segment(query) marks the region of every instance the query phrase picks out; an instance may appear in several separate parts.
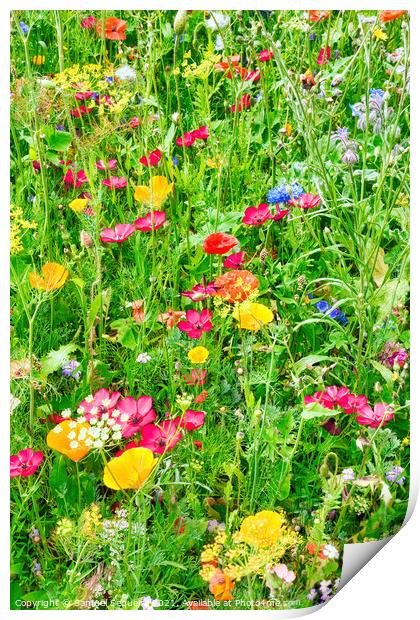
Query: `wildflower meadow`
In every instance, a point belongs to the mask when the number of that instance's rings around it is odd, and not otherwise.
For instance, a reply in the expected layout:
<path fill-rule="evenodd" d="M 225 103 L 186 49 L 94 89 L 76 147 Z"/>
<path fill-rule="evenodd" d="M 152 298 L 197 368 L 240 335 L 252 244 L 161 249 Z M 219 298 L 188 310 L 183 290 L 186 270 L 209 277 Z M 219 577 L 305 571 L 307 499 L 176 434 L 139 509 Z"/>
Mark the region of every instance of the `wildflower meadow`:
<path fill-rule="evenodd" d="M 16 10 L 11 13 L 11 207 L 11 394 L 10 483 L 11 505 L 11 609 L 181 610 L 306 608 L 328 601 L 339 588 L 344 544 L 379 540 L 397 532 L 405 519 L 409 490 L 409 13 L 403 10 L 240 10 L 155 10 Z"/>

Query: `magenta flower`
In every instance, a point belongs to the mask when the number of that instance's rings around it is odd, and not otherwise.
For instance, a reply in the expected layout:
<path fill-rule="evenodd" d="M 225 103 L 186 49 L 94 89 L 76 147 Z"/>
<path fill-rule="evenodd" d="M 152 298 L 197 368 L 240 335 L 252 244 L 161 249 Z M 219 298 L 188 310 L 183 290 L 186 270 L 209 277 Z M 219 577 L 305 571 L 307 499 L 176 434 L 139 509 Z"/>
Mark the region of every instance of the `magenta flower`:
<path fill-rule="evenodd" d="M 88 179 L 83 169 L 80 169 L 75 175 L 72 169 L 70 167 L 63 176 L 63 180 L 66 186 L 71 186 L 76 188 L 80 187 L 83 183 L 88 183 Z"/>
<path fill-rule="evenodd" d="M 359 424 L 367 426 L 371 428 L 376 428 L 380 426 L 383 426 L 394 417 L 394 411 L 392 405 L 384 403 L 376 403 L 373 409 L 368 405 L 364 407 L 358 412 L 359 414 L 356 419 Z"/>
<path fill-rule="evenodd" d="M 145 232 L 150 232 L 159 229 L 164 223 L 166 219 L 166 213 L 163 211 L 151 211 L 144 217 L 135 220 L 134 225 L 136 229 Z"/>
<path fill-rule="evenodd" d="M 318 402 L 324 407 L 329 409 L 333 409 L 336 405 L 340 405 L 340 400 L 344 397 L 350 393 L 349 389 L 343 386 L 339 387 L 335 386 L 328 386 L 324 391 L 320 391 L 316 392 L 313 396 L 304 396 L 304 404 L 309 404 L 314 402 Z"/>
<path fill-rule="evenodd" d="M 303 209 L 310 209 L 315 207 L 319 205 L 321 201 L 320 195 L 315 195 L 310 193 L 306 194 L 305 193 L 300 196 L 298 201 L 293 202 L 293 205 L 299 207 Z"/>
<path fill-rule="evenodd" d="M 228 269 L 237 269 L 242 266 L 245 262 L 244 258 L 245 256 L 245 252 L 240 252 L 234 253 L 226 257 L 223 262 L 223 266 Z"/>
<path fill-rule="evenodd" d="M 197 139 L 202 140 L 207 140 L 209 136 L 209 130 L 208 126 L 200 126 L 200 127 L 192 132 L 193 136 Z"/>
<path fill-rule="evenodd" d="M 206 413 L 202 411 L 186 410 L 183 416 L 179 417 L 174 420 L 177 424 L 179 426 L 189 431 L 196 430 L 200 428 L 204 425 L 205 417 Z"/>
<path fill-rule="evenodd" d="M 142 431 L 142 438 L 139 446 L 150 449 L 156 454 L 163 454 L 174 447 L 182 438 L 182 434 L 179 432 L 178 425 L 172 420 L 165 420 L 159 425 L 149 424 L 144 427 Z"/>
<path fill-rule="evenodd" d="M 95 93 L 93 92 L 95 91 L 77 91 L 75 95 L 75 99 L 78 101 L 84 101 L 90 99 L 92 99 Z"/>
<path fill-rule="evenodd" d="M 213 295 L 216 291 L 216 289 L 213 285 L 213 283 L 208 283 L 207 285 L 201 284 L 194 285 L 190 291 L 186 291 L 181 293 L 181 295 L 187 297 L 193 301 L 198 302 L 208 298 Z"/>
<path fill-rule="evenodd" d="M 127 180 L 123 177 L 111 176 L 110 178 L 102 180 L 102 184 L 110 189 L 122 189 L 126 187 L 127 185 Z"/>
<path fill-rule="evenodd" d="M 100 419 L 104 413 L 111 414 L 116 407 L 118 401 L 121 395 L 121 392 L 114 392 L 110 393 L 108 389 L 103 388 L 94 394 L 87 396 L 80 404 L 77 410 L 77 413 L 88 421 L 93 418 Z"/>
<path fill-rule="evenodd" d="M 96 23 L 96 19 L 92 16 L 91 15 L 81 20 L 81 27 L 85 29 L 91 29 L 95 27 Z"/>
<path fill-rule="evenodd" d="M 182 377 L 186 384 L 187 385 L 193 385 L 191 386 L 200 385 L 204 385 L 206 382 L 207 371 L 203 369 L 202 370 L 198 369 L 199 370 L 193 369 L 190 373 Z"/>
<path fill-rule="evenodd" d="M 331 56 L 331 49 L 329 45 L 327 48 L 321 48 L 317 60 L 317 64 L 319 65 L 323 65 L 327 64 Z"/>
<path fill-rule="evenodd" d="M 157 166 L 162 156 L 161 150 L 157 149 L 156 149 L 149 154 L 149 156 L 144 156 L 140 158 L 139 162 L 143 165 L 147 167 L 152 166 L 150 167 L 154 167 Z"/>
<path fill-rule="evenodd" d="M 212 312 L 206 309 L 199 312 L 196 310 L 187 310 L 186 315 L 186 320 L 183 320 L 178 323 L 178 328 L 187 334 L 190 339 L 199 339 L 203 332 L 209 332 L 212 328 L 212 322 L 211 324 Z"/>
<path fill-rule="evenodd" d="M 177 146 L 182 146 L 189 147 L 193 145 L 196 139 L 194 133 L 190 132 L 185 132 L 183 136 L 176 139 L 176 142 Z"/>
<path fill-rule="evenodd" d="M 152 407 L 153 403 L 151 396 L 140 396 L 137 400 L 131 397 L 126 397 L 119 401 L 118 406 L 118 411 L 121 413 L 115 421 L 122 426 L 122 435 L 124 438 L 128 438 L 137 433 L 142 428 L 155 421 L 156 415 Z"/>
<path fill-rule="evenodd" d="M 136 230 L 135 226 L 128 224 L 116 224 L 114 229 L 110 228 L 105 228 L 100 234 L 100 238 L 102 242 L 107 243 L 119 243 L 123 242 L 131 236 Z"/>
<path fill-rule="evenodd" d="M 272 51 L 270 50 L 262 50 L 259 54 L 259 61 L 262 62 L 267 62 L 272 59 L 274 55 Z"/>
<path fill-rule="evenodd" d="M 383 350 L 378 359 L 386 366 L 392 370 L 395 366 L 403 367 L 406 362 L 408 358 L 408 354 L 407 350 L 402 347 L 399 343 L 388 341 L 384 346 Z"/>
<path fill-rule="evenodd" d="M 270 213 L 268 204 L 263 203 L 257 207 L 253 206 L 246 208 L 242 223 L 253 226 L 258 226 L 264 223 L 267 219 L 271 219 L 271 215 Z"/>
<path fill-rule="evenodd" d="M 358 413 L 360 410 L 368 405 L 368 401 L 365 395 L 356 395 L 349 393 L 340 398 L 338 403 L 345 413 L 348 414 Z"/>
<path fill-rule="evenodd" d="M 114 169 L 117 165 L 117 160 L 115 159 L 110 159 L 107 164 L 106 164 L 102 159 L 95 163 L 95 165 L 98 170 L 105 171 Z"/>
<path fill-rule="evenodd" d="M 10 455 L 10 477 L 16 477 L 18 476 L 27 477 L 31 475 L 35 472 L 44 458 L 43 452 L 39 451 L 34 452 L 30 447 L 26 449 L 22 450 L 16 455 Z"/>

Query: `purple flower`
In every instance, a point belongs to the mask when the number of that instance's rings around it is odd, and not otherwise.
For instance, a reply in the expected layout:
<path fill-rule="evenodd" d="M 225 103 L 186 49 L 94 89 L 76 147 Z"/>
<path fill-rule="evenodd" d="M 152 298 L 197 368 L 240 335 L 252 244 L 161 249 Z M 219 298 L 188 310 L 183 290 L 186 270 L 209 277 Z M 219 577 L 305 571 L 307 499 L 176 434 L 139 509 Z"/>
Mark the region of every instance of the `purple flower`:
<path fill-rule="evenodd" d="M 79 361 L 73 360 L 72 360 L 62 366 L 62 375 L 66 377 L 70 377 L 76 380 L 79 380 L 81 376 L 81 371 L 76 370 L 80 365 Z"/>
<path fill-rule="evenodd" d="M 405 469 L 398 465 L 396 465 L 388 471 L 386 473 L 386 479 L 390 482 L 395 482 L 399 485 L 401 486 L 405 483 L 406 477 L 401 475 Z"/>

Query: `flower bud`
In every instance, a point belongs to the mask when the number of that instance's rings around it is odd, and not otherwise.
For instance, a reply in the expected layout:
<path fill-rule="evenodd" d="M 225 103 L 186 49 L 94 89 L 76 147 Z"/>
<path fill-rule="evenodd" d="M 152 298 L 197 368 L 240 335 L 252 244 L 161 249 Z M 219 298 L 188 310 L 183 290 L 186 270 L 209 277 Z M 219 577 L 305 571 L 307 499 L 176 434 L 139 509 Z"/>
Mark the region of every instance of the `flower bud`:
<path fill-rule="evenodd" d="M 177 36 L 183 33 L 185 30 L 188 19 L 188 12 L 184 10 L 184 11 L 179 10 L 176 15 L 174 21 L 174 31 Z"/>

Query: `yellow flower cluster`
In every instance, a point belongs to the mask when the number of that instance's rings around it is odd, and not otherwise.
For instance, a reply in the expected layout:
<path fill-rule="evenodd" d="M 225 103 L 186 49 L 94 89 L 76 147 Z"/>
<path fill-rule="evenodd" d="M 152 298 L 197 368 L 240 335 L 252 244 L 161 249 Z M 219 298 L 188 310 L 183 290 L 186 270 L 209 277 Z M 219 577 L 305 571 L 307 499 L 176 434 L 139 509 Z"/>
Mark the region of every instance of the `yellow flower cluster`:
<path fill-rule="evenodd" d="M 188 61 L 191 55 L 191 52 L 187 52 L 184 56 L 184 61 L 183 59 L 182 66 L 184 67 L 183 76 L 185 78 L 197 78 L 202 80 L 206 80 L 209 76 L 213 69 L 215 64 L 220 61 L 221 57 L 220 55 L 214 54 L 212 51 L 208 50 L 204 53 L 204 58 L 198 66 L 197 63 L 193 62 L 189 64 Z"/>
<path fill-rule="evenodd" d="M 55 536 L 62 538 L 69 538 L 74 534 L 76 530 L 74 521 L 66 517 L 64 517 L 58 521 L 55 531 Z"/>
<path fill-rule="evenodd" d="M 81 513 L 81 531 L 84 536 L 88 538 L 95 538 L 98 529 L 101 525 L 102 516 L 100 512 L 100 508 L 98 504 L 93 503 Z"/>
<path fill-rule="evenodd" d="M 102 78 L 106 75 L 113 75 L 113 67 L 106 67 L 96 64 L 87 64 L 81 67 L 79 64 L 75 64 L 58 73 L 54 76 L 54 83 L 60 88 L 74 90 L 74 83 L 80 85 L 80 90 L 84 89 L 89 90 L 93 89 Z"/>
<path fill-rule="evenodd" d="M 22 239 L 25 230 L 34 229 L 38 226 L 35 222 L 29 221 L 24 218 L 23 208 L 11 204 L 10 213 L 10 242 L 11 254 L 15 255 L 22 251 L 23 248 Z"/>

